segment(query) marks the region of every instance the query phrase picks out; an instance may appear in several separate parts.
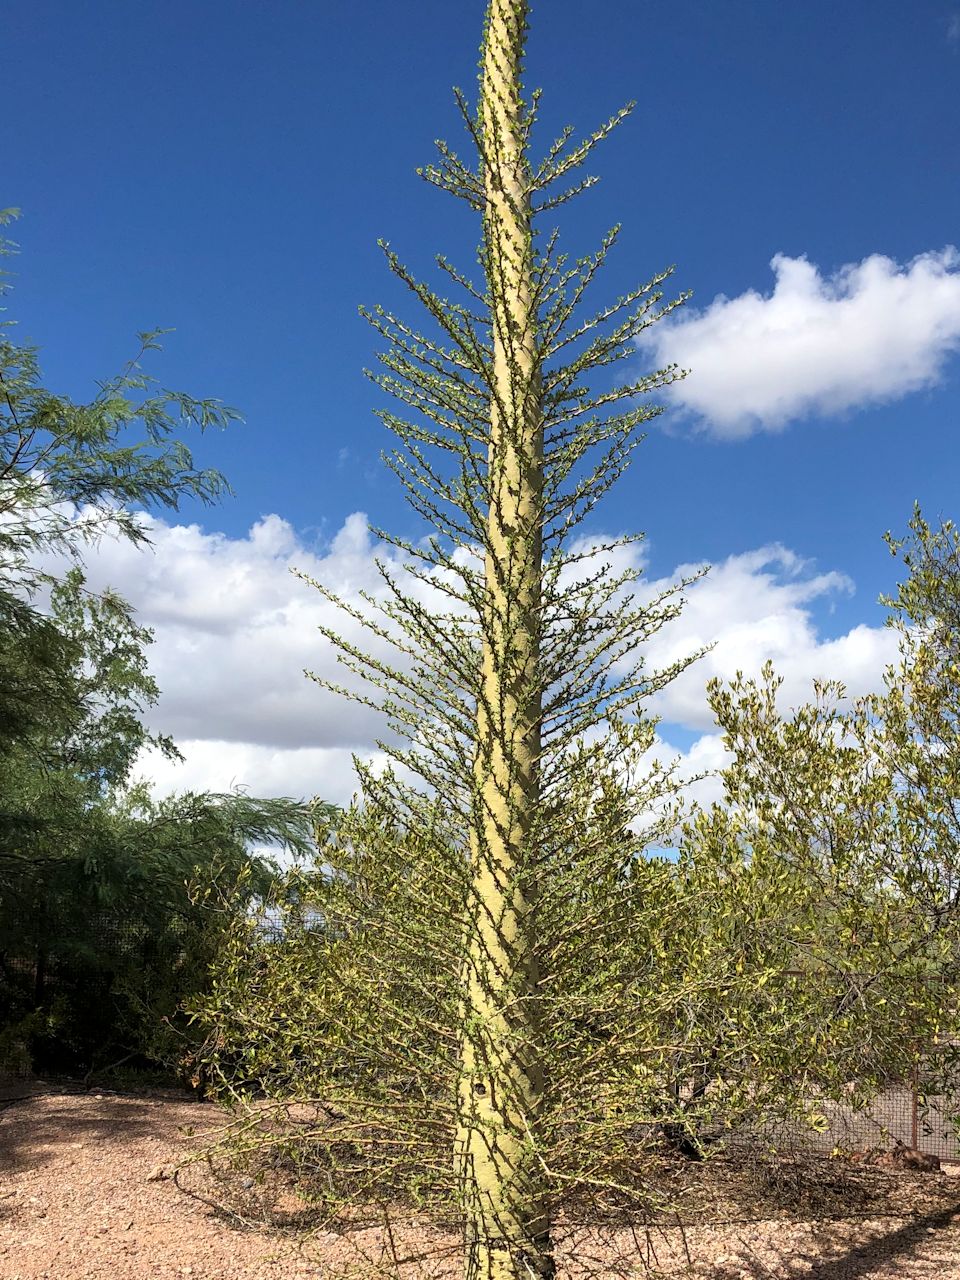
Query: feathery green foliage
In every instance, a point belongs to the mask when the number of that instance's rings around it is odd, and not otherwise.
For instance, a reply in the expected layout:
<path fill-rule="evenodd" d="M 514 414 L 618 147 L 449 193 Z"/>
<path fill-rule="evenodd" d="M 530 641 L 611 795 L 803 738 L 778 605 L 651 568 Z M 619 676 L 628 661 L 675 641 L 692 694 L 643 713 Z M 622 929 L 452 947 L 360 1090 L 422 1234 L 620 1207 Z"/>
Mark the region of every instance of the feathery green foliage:
<path fill-rule="evenodd" d="M 0 325 L 0 1064 L 86 1070 L 122 1056 L 155 1059 L 181 1053 L 186 1029 L 180 1002 L 206 983 L 206 971 L 228 919 L 211 905 L 233 897 L 237 906 L 267 891 L 275 868 L 250 852 L 250 845 L 282 845 L 304 856 L 312 847 L 309 812 L 297 801 L 230 795 L 186 795 L 153 802 L 145 786 L 130 786 L 133 763 L 146 746 L 175 757 L 172 740 L 150 732 L 143 721 L 159 696 L 145 659 L 151 634 L 136 622 L 130 606 L 113 592 L 91 593 L 80 569 L 83 548 L 107 533 L 144 544 L 149 535 L 139 507 L 175 508 L 187 496 L 213 502 L 227 487 L 218 472 L 197 470 L 178 432 L 184 427 L 223 426 L 237 415 L 217 402 L 159 389 L 139 365 L 140 356 L 158 347 L 157 333 L 140 335 L 140 353 L 85 406 L 42 386 L 35 349 L 14 342 L 12 321 Z M 15 246 L 0 238 L 0 254 L 11 254 Z"/>
<path fill-rule="evenodd" d="M 119 533 L 136 543 L 147 542 L 147 533 L 134 508 L 156 506 L 175 509 L 185 496 L 211 503 L 228 489 L 219 472 L 195 469 L 190 452 L 177 433 L 188 425 L 203 429 L 225 426 L 239 415 L 219 402 L 159 388 L 139 363 L 147 353 L 160 349 L 161 330 L 139 334 L 139 350 L 119 374 L 99 384 L 95 398 L 81 405 L 42 386 L 36 348 L 14 342 L 14 321 L 0 323 L 0 591 L 23 593 L 47 580 L 39 559 L 45 554 L 72 555 L 107 532 Z M 0 255 L 10 255 L 17 248 L 9 239 L 0 239 Z M 0 227 L 11 222 L 16 210 L 0 212 Z M 8 291 L 7 273 L 0 273 L 0 295 Z"/>
<path fill-rule="evenodd" d="M 230 919 L 212 906 L 230 898 L 247 900 L 267 895 L 277 868 L 249 852 L 250 845 L 283 845 L 304 857 L 313 846 L 308 810 L 291 800 L 201 794 L 153 801 L 145 784 L 131 786 L 131 773 L 141 749 L 152 744 L 169 756 L 177 753 L 170 739 L 151 734 L 142 721 L 159 696 L 145 660 L 151 633 L 136 623 L 127 604 L 109 592 L 98 597 L 86 591 L 81 571 L 74 567 L 52 589 L 49 612 L 22 633 L 14 629 L 0 636 L 0 665 L 7 702 L 36 697 L 0 750 L 0 1059 L 50 1069 L 87 1071 L 124 1057 L 167 1061 L 183 1052 L 187 1020 L 178 1008 L 184 997 L 204 988 L 207 968 Z M 57 668 L 36 661 L 35 642 L 40 635 Z"/>

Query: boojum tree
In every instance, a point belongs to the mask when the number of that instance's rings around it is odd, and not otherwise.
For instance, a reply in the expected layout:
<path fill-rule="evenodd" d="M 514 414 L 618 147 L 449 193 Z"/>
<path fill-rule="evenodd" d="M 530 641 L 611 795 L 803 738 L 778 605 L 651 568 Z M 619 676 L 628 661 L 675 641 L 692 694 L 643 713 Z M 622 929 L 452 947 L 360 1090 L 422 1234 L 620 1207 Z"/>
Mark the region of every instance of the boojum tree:
<path fill-rule="evenodd" d="M 638 354 L 634 339 L 680 301 L 661 304 L 665 272 L 588 318 L 580 318 L 580 302 L 618 237 L 614 228 L 595 254 L 572 263 L 558 251 L 556 229 L 540 244 L 537 219 L 593 184 L 592 176 L 563 182 L 630 111 L 628 106 L 577 145 L 568 128 L 535 167 L 529 147 L 540 95 L 523 100 L 521 78 L 529 6 L 521 0 L 490 0 L 486 15 L 477 110 L 455 93 L 479 162 L 471 169 L 444 143 L 423 178 L 469 204 L 481 218 L 480 287 L 440 256 L 437 266 L 466 296 L 452 301 L 414 277 L 386 244 L 389 267 L 414 293 L 433 322 L 425 334 L 380 307 L 364 313 L 389 344 L 374 379 L 409 412 L 380 414 L 400 445 L 384 457 L 433 533 L 424 543 L 374 531 L 396 554 L 378 562 L 385 589 L 349 602 L 318 582 L 321 591 L 376 638 L 374 654 L 332 628 L 323 630 L 344 664 L 367 684 L 327 685 L 381 709 L 391 729 L 380 745 L 402 769 L 378 778 L 364 774 L 365 796 L 412 830 L 433 825 L 439 796 L 466 868 L 461 908 L 453 1147 L 470 1280 L 553 1275 L 550 1219 L 555 1190 L 543 1154 L 556 1084 L 544 1071 L 552 988 L 544 966 L 544 921 L 570 887 L 571 797 L 618 789 L 616 824 L 627 827 L 657 787 L 621 785 L 653 742 L 653 721 L 638 714 L 638 705 L 676 676 L 690 658 L 653 673 L 643 665 L 642 642 L 679 611 L 684 582 L 640 599 L 633 535 L 606 541 L 585 537 L 581 522 L 626 469 L 643 424 L 659 411 L 644 398 L 680 375 L 672 368 L 596 389 L 589 377 Z M 406 771 L 427 785 L 420 793 L 398 781 Z M 383 658 L 383 644 L 393 645 L 400 660 Z"/>

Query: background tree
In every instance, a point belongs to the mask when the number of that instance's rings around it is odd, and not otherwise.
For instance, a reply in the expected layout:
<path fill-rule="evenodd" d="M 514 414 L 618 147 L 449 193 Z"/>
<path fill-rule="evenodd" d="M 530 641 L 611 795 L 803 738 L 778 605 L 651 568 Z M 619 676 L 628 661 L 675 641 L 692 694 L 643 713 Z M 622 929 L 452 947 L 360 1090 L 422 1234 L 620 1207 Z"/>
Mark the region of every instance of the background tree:
<path fill-rule="evenodd" d="M 42 386 L 35 349 L 14 343 L 11 320 L 0 329 L 0 1065 L 87 1070 L 121 1056 L 148 1058 L 170 1050 L 181 998 L 201 986 L 225 917 L 207 908 L 218 894 L 238 905 L 265 891 L 274 870 L 251 845 L 284 845 L 303 853 L 310 844 L 309 813 L 302 804 L 236 795 L 188 795 L 154 803 L 144 787 L 130 788 L 133 763 L 147 745 L 175 756 L 171 740 L 149 732 L 142 720 L 159 696 L 144 656 L 151 637 L 115 592 L 88 592 L 79 564 L 84 547 L 106 534 L 146 543 L 145 507 L 175 508 L 184 497 L 213 502 L 227 487 L 218 472 L 197 470 L 179 433 L 184 426 L 223 426 L 237 415 L 217 402 L 160 389 L 140 367 L 139 357 L 158 346 L 156 333 L 140 335 L 140 353 L 87 404 L 79 404 Z M 13 251 L 9 241 L 0 241 L 0 254 Z"/>
<path fill-rule="evenodd" d="M 211 503 L 228 489 L 219 471 L 196 469 L 181 433 L 185 427 L 223 427 L 239 416 L 219 401 L 163 389 L 140 366 L 143 355 L 159 349 L 162 330 L 139 334 L 139 350 L 119 374 L 99 384 L 98 394 L 88 404 L 79 404 L 42 386 L 36 347 L 14 342 L 15 321 L 5 320 L 0 327 L 0 588 L 6 605 L 12 591 L 20 598 L 48 580 L 42 558 L 45 554 L 74 555 L 108 531 L 145 544 L 149 535 L 137 512 L 148 507 L 175 509 L 185 497 Z M 17 247 L 8 239 L 0 239 L 0 255 L 9 256 Z M 9 224 L 17 211 L 0 211 L 0 226 Z M 8 273 L 0 274 L 0 294 L 9 291 Z"/>
<path fill-rule="evenodd" d="M 956 659 L 960 593 L 960 547 L 952 521 L 932 530 L 917 510 L 906 539 L 887 541 L 909 572 L 891 599 L 889 623 L 900 632 L 900 660 L 886 671 L 884 692 L 851 700 L 840 682 L 817 682 L 813 700 L 787 714 L 777 703 L 782 682 L 768 664 L 759 681 L 739 677 L 727 687 L 712 681 L 707 693 L 732 760 L 723 772 L 724 802 L 693 815 L 684 827 L 680 867 L 694 886 L 713 886 L 723 904 L 689 930 L 696 946 L 718 946 L 742 970 L 764 976 L 746 1003 L 714 1003 L 690 1012 L 703 1034 L 704 1081 L 725 1093 L 728 1123 L 741 1105 L 745 1116 L 795 1116 L 820 1098 L 867 1103 L 890 1081 L 906 1081 L 923 1065 L 932 1092 L 949 1092 L 957 1086 L 955 1054 L 929 1052 L 939 1042 L 945 1050 L 957 1033 L 960 925 L 958 816 L 960 671 Z M 743 941 L 729 947 L 734 930 Z"/>
<path fill-rule="evenodd" d="M 175 757 L 170 740 L 150 734 L 141 720 L 159 694 L 146 666 L 145 649 L 151 638 L 117 596 L 86 593 L 79 568 L 54 586 L 44 625 L 53 637 L 59 659 L 54 694 L 6 744 L 0 758 L 0 1021 L 5 1027 L 8 1063 L 65 1071 L 103 1067 L 120 1058 L 157 1060 L 165 1034 L 167 1056 L 178 1049 L 172 1019 L 183 1029 L 180 1002 L 205 984 L 205 973 L 227 920 L 209 908 L 215 886 L 218 900 L 248 901 L 266 893 L 276 870 L 249 846 L 285 845 L 303 854 L 310 845 L 309 814 L 303 805 L 285 800 L 256 800 L 243 795 L 187 795 L 154 802 L 145 784 L 129 786 L 140 750 L 150 744 Z M 15 632 L 0 639 L 3 671 L 29 684 L 31 655 Z"/>
<path fill-rule="evenodd" d="M 888 671 L 886 696 L 875 707 L 886 729 L 885 762 L 896 780 L 899 814 L 904 825 L 901 838 L 923 863 L 925 891 L 929 899 L 925 917 L 931 929 L 960 907 L 960 634 L 960 535 L 953 520 L 943 519 L 936 528 L 927 523 L 918 505 L 914 511 L 906 538 L 896 539 L 886 534 L 887 544 L 909 572 L 898 587 L 896 595 L 883 601 L 891 610 L 888 622 L 900 635 L 901 662 Z"/>

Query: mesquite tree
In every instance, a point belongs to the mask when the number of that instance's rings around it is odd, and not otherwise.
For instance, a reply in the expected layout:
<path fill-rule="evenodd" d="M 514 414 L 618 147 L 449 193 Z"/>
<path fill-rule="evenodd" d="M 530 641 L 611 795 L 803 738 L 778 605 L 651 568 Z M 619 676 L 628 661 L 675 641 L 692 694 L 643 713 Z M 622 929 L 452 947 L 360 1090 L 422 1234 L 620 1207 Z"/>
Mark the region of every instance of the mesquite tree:
<path fill-rule="evenodd" d="M 529 158 L 538 97 L 523 101 L 520 76 L 529 6 L 521 0 L 491 0 L 487 11 L 478 109 L 456 95 L 479 162 L 471 169 L 444 144 L 424 177 L 480 214 L 482 284 L 476 285 L 442 257 L 436 261 L 463 298 L 450 301 L 414 277 L 386 245 L 388 263 L 429 314 L 426 333 L 379 307 L 366 315 L 388 345 L 374 379 L 408 411 L 380 414 L 399 446 L 385 458 L 433 534 L 424 542 L 378 533 L 390 550 L 379 563 L 384 589 L 353 599 L 314 584 L 374 641 L 368 650 L 334 628 L 323 631 L 355 678 L 344 692 L 384 711 L 390 730 L 381 745 L 399 767 L 382 777 L 363 773 L 365 809 L 348 816 L 321 853 L 328 887 L 314 914 L 324 929 L 294 929 L 290 943 L 300 958 L 281 973 L 261 950 L 256 989 L 277 1015 L 260 1023 L 244 1059 L 270 1090 L 266 1042 L 296 1020 L 299 1068 L 279 1074 L 331 1108 L 312 1148 L 337 1165 L 327 1195 L 367 1194 L 378 1180 L 424 1204 L 434 1192 L 460 1208 L 469 1280 L 552 1275 L 551 1212 L 570 1187 L 605 1185 L 583 1123 L 599 1124 L 598 1096 L 607 1091 L 607 1112 L 629 1127 L 640 1091 L 624 1046 L 636 1045 L 635 963 L 609 945 L 642 895 L 624 871 L 638 847 L 631 825 L 674 785 L 670 770 L 638 769 L 654 730 L 638 707 L 687 664 L 652 673 L 644 667 L 641 644 L 680 609 L 683 582 L 658 595 L 639 591 L 635 535 L 604 542 L 584 536 L 580 523 L 624 471 L 653 408 L 645 397 L 677 376 L 674 369 L 611 384 L 607 369 L 638 356 L 634 338 L 677 303 L 660 306 L 662 275 L 585 318 L 579 304 L 617 238 L 614 229 L 595 254 L 572 263 L 556 251 L 557 232 L 540 242 L 535 221 L 594 181 L 563 182 L 627 113 L 627 108 L 577 146 L 566 131 L 537 166 Z M 217 1035 L 235 1045 L 248 1033 L 234 998 L 221 1003 Z"/>

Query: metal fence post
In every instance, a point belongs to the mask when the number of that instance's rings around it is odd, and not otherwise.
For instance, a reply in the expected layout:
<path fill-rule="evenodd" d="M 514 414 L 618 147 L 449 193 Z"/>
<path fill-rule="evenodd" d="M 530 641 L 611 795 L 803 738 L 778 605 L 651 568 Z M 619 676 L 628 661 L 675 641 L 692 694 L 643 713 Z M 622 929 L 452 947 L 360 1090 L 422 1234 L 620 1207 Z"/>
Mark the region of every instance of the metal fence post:
<path fill-rule="evenodd" d="M 919 1066 L 918 1058 L 914 1064 L 911 1083 L 911 1145 L 914 1150 L 918 1150 L 918 1140 L 919 1136 L 918 1123 Z"/>

